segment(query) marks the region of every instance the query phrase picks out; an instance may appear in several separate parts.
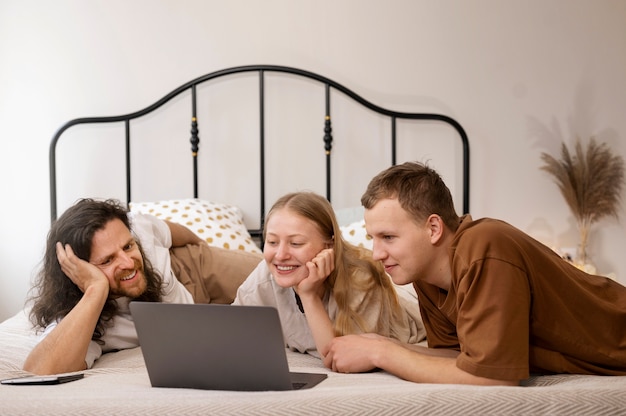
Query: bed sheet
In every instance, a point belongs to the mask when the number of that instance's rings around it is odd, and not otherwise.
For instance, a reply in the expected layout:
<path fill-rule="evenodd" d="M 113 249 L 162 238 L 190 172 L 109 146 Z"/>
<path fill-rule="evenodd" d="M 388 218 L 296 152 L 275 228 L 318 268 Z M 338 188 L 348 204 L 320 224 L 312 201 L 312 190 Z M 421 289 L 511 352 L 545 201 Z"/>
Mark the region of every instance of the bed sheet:
<path fill-rule="evenodd" d="M 525 415 L 530 414 L 571 415 L 575 414 L 626 415 L 626 377 L 613 377 L 566 375 L 532 377 L 519 387 L 492 387 L 422 384 L 408 382 L 381 371 L 362 374 L 338 374 L 325 369 L 320 360 L 309 355 L 286 351 L 291 371 L 326 372 L 329 378 L 309 390 L 282 392 L 243 392 L 156 388 L 151 388 L 140 347 L 104 355 L 91 370 L 86 370 L 84 379 L 60 385 L 46 386 L 14 386 L 0 385 L 0 413 L 15 415 L 37 414 L 56 415 L 122 414 L 179 415 L 211 414 L 230 415 L 253 414 L 286 415 L 354 414 L 389 415 L 419 414 L 438 415 L 462 414 L 467 415 Z M 0 325 L 0 379 L 28 374 L 20 369 L 24 359 L 36 341 L 23 311 Z"/>

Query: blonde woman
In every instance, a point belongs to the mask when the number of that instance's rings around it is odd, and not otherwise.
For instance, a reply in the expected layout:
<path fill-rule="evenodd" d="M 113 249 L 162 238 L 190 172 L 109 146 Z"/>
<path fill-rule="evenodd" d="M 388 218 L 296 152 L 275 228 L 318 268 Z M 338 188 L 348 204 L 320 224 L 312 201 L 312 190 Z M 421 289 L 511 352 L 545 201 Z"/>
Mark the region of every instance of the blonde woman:
<path fill-rule="evenodd" d="M 323 358 L 323 352 L 334 337 L 349 334 L 376 333 L 404 343 L 417 343 L 423 340 L 425 334 L 416 298 L 403 288 L 395 287 L 379 262 L 374 261 L 369 250 L 354 246 L 343 239 L 331 204 L 323 197 L 311 192 L 299 192 L 288 194 L 280 198 L 267 214 L 263 233 L 264 243 L 264 258 L 239 288 L 233 304 L 273 306 L 278 309 L 286 344 L 290 349 Z"/>

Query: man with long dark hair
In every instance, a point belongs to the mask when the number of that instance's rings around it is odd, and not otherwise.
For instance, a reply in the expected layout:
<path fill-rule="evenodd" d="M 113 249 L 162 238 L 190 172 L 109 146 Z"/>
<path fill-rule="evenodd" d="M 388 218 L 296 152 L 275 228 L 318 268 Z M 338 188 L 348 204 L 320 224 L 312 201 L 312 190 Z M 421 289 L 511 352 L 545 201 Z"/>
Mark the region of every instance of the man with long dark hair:
<path fill-rule="evenodd" d="M 88 368 L 105 352 L 135 347 L 139 344 L 128 306 L 131 300 L 193 303 L 192 295 L 176 278 L 171 270 L 170 248 L 205 243 L 190 230 L 181 225 L 161 220 L 151 215 L 131 214 L 116 200 L 98 201 L 84 198 L 65 211 L 50 229 L 42 268 L 36 279 L 32 300 L 31 319 L 36 327 L 43 329 L 42 339 L 27 357 L 23 369 L 38 374 L 50 374 L 76 371 Z"/>

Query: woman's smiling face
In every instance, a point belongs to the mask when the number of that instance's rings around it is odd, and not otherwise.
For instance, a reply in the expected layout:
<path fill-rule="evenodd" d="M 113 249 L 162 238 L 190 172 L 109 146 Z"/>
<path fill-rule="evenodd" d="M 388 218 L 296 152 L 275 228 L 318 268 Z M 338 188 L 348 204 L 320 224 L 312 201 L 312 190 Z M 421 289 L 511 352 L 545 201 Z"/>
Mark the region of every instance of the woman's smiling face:
<path fill-rule="evenodd" d="M 308 276 L 307 262 L 312 260 L 318 253 L 328 246 L 328 243 L 314 222 L 286 208 L 282 208 L 273 212 L 265 225 L 264 257 L 277 284 L 282 287 L 291 287 L 295 286 Z"/>

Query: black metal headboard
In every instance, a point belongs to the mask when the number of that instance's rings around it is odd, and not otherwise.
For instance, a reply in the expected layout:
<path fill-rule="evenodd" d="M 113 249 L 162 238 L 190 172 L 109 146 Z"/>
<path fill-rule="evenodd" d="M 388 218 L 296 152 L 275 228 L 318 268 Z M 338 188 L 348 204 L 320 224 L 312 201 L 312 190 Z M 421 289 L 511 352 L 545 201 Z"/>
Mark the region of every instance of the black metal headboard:
<path fill-rule="evenodd" d="M 261 232 L 265 207 L 265 155 L 264 151 L 265 135 L 265 82 L 264 73 L 269 72 L 279 72 L 292 74 L 308 78 L 325 84 L 325 116 L 323 130 L 323 137 L 326 159 L 326 196 L 330 202 L 331 194 L 331 157 L 333 142 L 331 112 L 331 88 L 339 91 L 363 106 L 391 120 L 391 164 L 396 165 L 397 153 L 396 120 L 401 119 L 426 120 L 439 121 L 452 126 L 458 133 L 462 144 L 463 154 L 462 178 L 463 196 L 463 213 L 469 212 L 469 142 L 463 127 L 454 119 L 445 115 L 429 113 L 412 113 L 400 112 L 380 107 L 366 100 L 351 90 L 336 82 L 318 74 L 291 67 L 268 65 L 251 65 L 234 67 L 210 73 L 190 81 L 174 90 L 153 104 L 137 112 L 118 116 L 80 118 L 69 121 L 60 128 L 53 137 L 50 146 L 50 188 L 51 222 L 57 219 L 57 183 L 56 152 L 57 144 L 64 132 L 73 126 L 84 124 L 112 123 L 123 122 L 125 126 L 126 199 L 128 203 L 132 201 L 130 143 L 131 143 L 130 122 L 157 109 L 184 92 L 191 90 L 191 151 L 193 163 L 193 197 L 198 198 L 198 165 L 197 158 L 200 144 L 198 121 L 196 110 L 197 104 L 196 89 L 198 85 L 216 78 L 243 72 L 257 72 L 259 80 L 260 128 L 259 134 L 260 146 L 260 230 L 250 230 L 251 235 L 258 236 Z"/>

